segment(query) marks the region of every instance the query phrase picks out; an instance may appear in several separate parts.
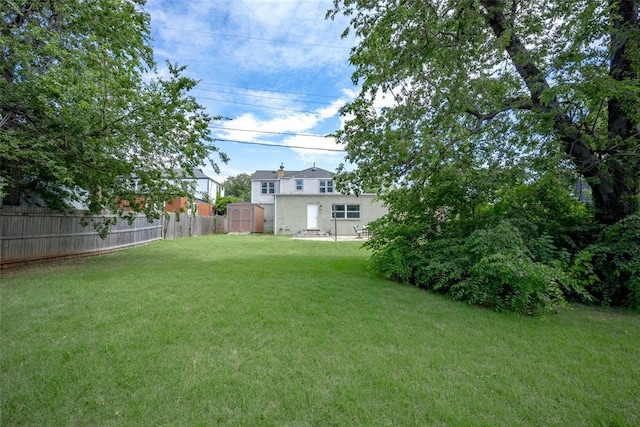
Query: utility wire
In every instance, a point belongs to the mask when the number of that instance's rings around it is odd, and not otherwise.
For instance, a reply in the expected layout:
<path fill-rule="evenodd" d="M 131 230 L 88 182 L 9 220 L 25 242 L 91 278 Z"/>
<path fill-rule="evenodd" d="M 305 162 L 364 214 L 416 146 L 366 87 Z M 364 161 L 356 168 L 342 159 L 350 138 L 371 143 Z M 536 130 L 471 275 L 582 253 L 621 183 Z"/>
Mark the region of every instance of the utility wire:
<path fill-rule="evenodd" d="M 215 82 L 199 81 L 198 84 L 202 84 L 209 85 L 227 87 L 247 90 L 251 90 L 269 92 L 288 94 L 315 97 L 321 97 L 333 99 L 337 98 L 336 96 L 316 94 L 303 93 L 299 92 L 294 92 L 275 90 L 271 89 L 255 88 L 241 86 L 218 83 Z"/>
<path fill-rule="evenodd" d="M 213 32 L 198 30 L 189 30 L 181 28 L 165 27 L 155 27 L 159 29 L 164 29 L 174 31 L 187 32 L 194 33 L 228 37 L 245 39 L 263 41 L 277 43 L 283 43 L 300 45 L 309 46 L 321 47 L 344 50 L 352 50 L 348 47 L 311 43 L 300 42 L 296 41 L 284 40 L 271 39 L 255 37 L 246 36 L 242 36 L 225 33 Z"/>
<path fill-rule="evenodd" d="M 339 152 L 343 152 L 346 150 L 337 149 L 321 148 L 305 147 L 301 146 L 285 145 L 281 145 L 266 143 L 254 142 L 225 139 L 214 138 L 213 141 L 224 142 L 228 142 L 241 144 L 252 145 L 256 145 L 272 147 L 281 148 L 290 148 L 301 149 L 318 151 Z"/>
<path fill-rule="evenodd" d="M 329 136 L 313 134 L 299 133 L 278 132 L 272 131 L 268 131 L 254 130 L 235 128 L 225 127 L 211 126 L 210 124 L 209 128 L 214 129 L 228 130 L 237 131 L 257 133 L 270 134 L 281 135 L 296 136 L 311 137 L 322 138 L 326 138 Z"/>
<path fill-rule="evenodd" d="M 289 98 L 282 98 L 263 95 L 251 94 L 244 94 L 236 92 L 232 92 L 220 91 L 210 89 L 194 88 L 194 90 L 198 90 L 203 91 L 230 95 L 251 97 L 267 99 L 280 100 L 295 102 L 308 103 L 323 105 L 328 105 L 326 106 L 333 105 L 330 103 L 323 102 L 304 100 L 293 100 Z"/>
<path fill-rule="evenodd" d="M 303 113 L 308 114 L 320 114 L 315 111 L 308 111 L 292 109 L 280 107 L 276 107 L 268 106 L 232 101 L 221 99 L 204 97 L 198 96 L 198 99 L 203 99 L 221 102 L 234 104 L 239 105 L 249 106 L 257 108 L 262 108 L 269 109 L 286 111 Z"/>
<path fill-rule="evenodd" d="M 284 91 L 278 90 L 243 86 L 226 84 L 214 82 L 210 82 L 201 80 L 196 76 L 190 77 L 197 81 L 198 85 L 208 85 L 226 87 L 247 90 L 278 93 L 292 95 L 297 95 L 311 97 L 318 97 L 327 98 L 335 100 L 339 99 L 341 97 L 331 95 L 317 94 L 298 92 Z M 200 90 L 205 91 L 216 92 L 218 91 L 196 87 L 194 90 Z M 236 94 L 238 93 L 224 92 L 220 91 L 220 93 Z M 161 75 L 156 73 L 155 76 L 159 76 Z M 255 96 L 253 95 L 245 95 L 248 96 Z M 289 98 L 285 99 L 289 101 Z M 331 105 L 330 103 L 325 105 Z"/>

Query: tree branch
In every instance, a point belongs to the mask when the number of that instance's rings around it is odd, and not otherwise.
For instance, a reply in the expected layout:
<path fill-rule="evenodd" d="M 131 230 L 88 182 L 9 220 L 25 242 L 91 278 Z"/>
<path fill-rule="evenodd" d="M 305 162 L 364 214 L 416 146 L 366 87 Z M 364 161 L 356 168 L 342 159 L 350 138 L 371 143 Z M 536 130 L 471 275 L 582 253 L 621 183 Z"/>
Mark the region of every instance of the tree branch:
<path fill-rule="evenodd" d="M 533 110 L 552 114 L 554 132 L 563 145 L 566 153 L 571 157 L 579 172 L 586 177 L 593 177 L 597 176 L 600 161 L 596 153 L 587 143 L 582 130 L 563 110 L 555 98 L 548 102 L 542 102 L 543 92 L 551 88 L 542 71 L 533 60 L 532 56 L 514 30 L 513 26 L 508 24 L 504 11 L 506 6 L 504 0 L 481 0 L 482 5 L 486 11 L 484 17 L 497 38 L 506 38 L 506 44 L 505 48 L 513 64 L 524 81 L 530 94 Z"/>
<path fill-rule="evenodd" d="M 534 108 L 530 98 L 524 97 L 517 97 L 509 100 L 502 106 L 496 110 L 483 113 L 475 109 L 470 108 L 466 109 L 466 113 L 470 114 L 476 118 L 476 125 L 472 132 L 479 132 L 483 123 L 492 119 L 501 113 L 512 110 L 530 110 Z"/>
<path fill-rule="evenodd" d="M 549 110 L 554 108 L 553 102 L 547 106 L 543 106 L 541 99 L 542 93 L 550 87 L 544 76 L 544 73 L 540 70 L 531 57 L 531 55 L 520 39 L 514 32 L 513 26 L 509 24 L 504 13 L 505 2 L 501 0 L 482 0 L 481 3 L 486 10 L 485 18 L 494 33 L 496 37 L 500 38 L 506 35 L 507 39 L 507 43 L 506 50 L 510 57 L 519 74 L 523 79 L 531 95 L 531 99 L 535 107 L 539 109 Z"/>
<path fill-rule="evenodd" d="M 0 129 L 2 129 L 9 121 L 11 116 L 11 112 L 7 114 L 3 115 L 1 119 L 0 120 Z"/>

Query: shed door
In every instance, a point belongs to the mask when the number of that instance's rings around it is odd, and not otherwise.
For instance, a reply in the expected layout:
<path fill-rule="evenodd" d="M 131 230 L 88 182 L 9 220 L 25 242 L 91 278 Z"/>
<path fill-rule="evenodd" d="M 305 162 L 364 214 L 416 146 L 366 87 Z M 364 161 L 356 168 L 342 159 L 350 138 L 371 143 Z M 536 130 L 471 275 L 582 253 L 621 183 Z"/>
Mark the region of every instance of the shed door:
<path fill-rule="evenodd" d="M 253 223 L 252 219 L 253 209 L 246 207 L 235 207 L 229 212 L 230 224 L 229 231 L 234 232 L 242 233 L 253 232 L 252 227 Z"/>
<path fill-rule="evenodd" d="M 316 204 L 307 204 L 307 229 L 318 229 L 318 222 L 319 206 L 316 202 Z"/>

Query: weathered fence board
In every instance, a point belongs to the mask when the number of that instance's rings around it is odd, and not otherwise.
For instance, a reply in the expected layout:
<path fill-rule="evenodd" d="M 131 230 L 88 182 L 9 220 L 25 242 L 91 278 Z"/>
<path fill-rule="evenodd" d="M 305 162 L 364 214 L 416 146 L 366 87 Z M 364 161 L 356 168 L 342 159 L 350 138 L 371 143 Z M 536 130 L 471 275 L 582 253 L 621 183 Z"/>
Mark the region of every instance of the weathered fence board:
<path fill-rule="evenodd" d="M 82 226 L 81 221 L 87 218 L 82 211 L 68 214 L 60 214 L 44 209 L 9 207 L 3 207 L 0 211 L 0 267 L 5 268 L 30 261 L 67 258 L 101 253 L 160 240 L 162 228 L 161 222 L 151 223 L 143 216 L 136 216 L 130 225 L 128 221 L 119 219 L 111 228 L 106 238 L 102 239 L 92 225 Z M 113 217 L 108 215 L 90 217 L 98 221 Z"/>
<path fill-rule="evenodd" d="M 191 216 L 183 214 L 178 216 L 172 213 L 166 221 L 164 227 L 164 239 L 172 239 L 193 236 L 191 237 L 213 234 L 219 234 L 226 233 L 226 222 L 224 216 Z"/>
<path fill-rule="evenodd" d="M 131 224 L 126 220 L 118 219 L 116 224 L 110 227 L 108 235 L 103 240 L 92 225 L 84 226 L 80 223 L 87 218 L 83 211 L 64 214 L 53 212 L 47 209 L 38 208 L 4 207 L 0 208 L 0 268 L 6 268 L 33 261 L 70 258 L 102 253 L 161 240 L 226 232 L 224 217 L 193 217 L 182 214 L 179 218 L 173 214 L 165 219 L 149 222 L 143 215 L 135 216 Z M 114 216 L 104 215 L 89 218 L 98 222 Z"/>
<path fill-rule="evenodd" d="M 163 239 L 172 239 L 185 237 L 189 237 L 190 227 L 190 220 L 191 216 L 183 214 L 182 215 L 178 215 L 171 213 L 173 214 L 169 214 L 168 219 L 165 219 L 164 228 Z"/>

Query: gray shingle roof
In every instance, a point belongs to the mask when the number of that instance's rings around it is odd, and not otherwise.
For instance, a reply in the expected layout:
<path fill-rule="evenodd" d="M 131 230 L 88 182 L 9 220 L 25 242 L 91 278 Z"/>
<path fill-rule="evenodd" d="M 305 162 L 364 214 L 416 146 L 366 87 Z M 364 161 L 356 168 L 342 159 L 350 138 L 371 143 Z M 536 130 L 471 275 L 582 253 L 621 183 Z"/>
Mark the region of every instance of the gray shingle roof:
<path fill-rule="evenodd" d="M 183 169 L 174 169 L 174 172 L 176 176 L 176 178 L 188 179 L 192 179 L 192 177 L 190 173 Z M 209 179 L 213 181 L 215 181 L 204 173 L 202 170 L 203 169 L 195 168 L 193 170 L 193 177 L 195 177 L 195 179 Z"/>
<path fill-rule="evenodd" d="M 285 170 L 284 177 L 287 178 L 332 178 L 334 174 L 326 170 L 316 167 L 312 167 L 299 171 L 289 171 Z M 278 180 L 278 175 L 276 170 L 258 170 L 252 174 L 251 179 L 254 180 Z"/>

